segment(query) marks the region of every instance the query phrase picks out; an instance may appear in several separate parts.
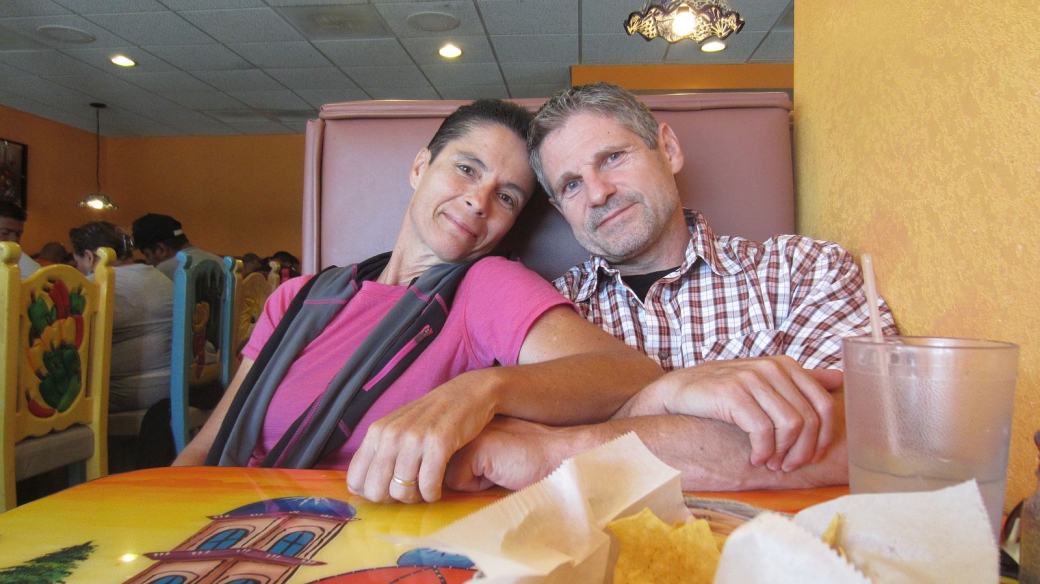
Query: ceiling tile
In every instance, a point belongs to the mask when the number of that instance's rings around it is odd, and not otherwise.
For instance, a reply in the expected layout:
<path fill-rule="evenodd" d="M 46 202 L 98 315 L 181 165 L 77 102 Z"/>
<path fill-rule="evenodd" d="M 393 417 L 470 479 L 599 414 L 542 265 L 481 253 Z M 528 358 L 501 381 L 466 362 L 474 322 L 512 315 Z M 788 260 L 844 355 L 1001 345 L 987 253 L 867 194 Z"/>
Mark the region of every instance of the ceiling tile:
<path fill-rule="evenodd" d="M 558 90 L 569 87 L 569 83 L 560 85 L 511 85 L 510 90 L 513 98 L 521 99 L 524 98 L 547 98 Z"/>
<path fill-rule="evenodd" d="M 369 0 L 265 0 L 268 5 L 278 7 L 303 6 L 323 6 L 361 4 L 366 4 Z"/>
<path fill-rule="evenodd" d="M 504 85 L 499 85 L 495 86 L 464 86 L 442 87 L 438 90 L 443 99 L 452 100 L 467 100 L 471 101 L 484 98 L 508 99 L 510 96 Z"/>
<path fill-rule="evenodd" d="M 41 77 L 23 76 L 25 77 L 12 77 L 5 80 L 4 87 L 9 93 L 26 98 L 34 99 L 39 96 L 81 96 L 81 92 L 72 87 Z"/>
<path fill-rule="evenodd" d="M 181 45 L 149 46 L 144 48 L 181 70 L 196 71 L 251 69 L 252 65 L 234 52 L 219 44 L 202 44 L 200 45 Z"/>
<path fill-rule="evenodd" d="M 649 42 L 640 36 L 629 36 L 625 32 L 610 34 L 584 34 L 582 44 L 582 64 L 617 64 L 658 63 L 662 62 L 669 43 L 660 38 Z"/>
<path fill-rule="evenodd" d="M 229 95 L 251 107 L 262 109 L 298 109 L 309 108 L 309 104 L 290 90 L 284 89 L 283 90 L 267 91 L 244 91 L 240 92 L 236 91 L 229 92 Z"/>
<path fill-rule="evenodd" d="M 583 4 L 584 9 L 581 14 L 582 22 L 582 34 L 599 34 L 624 33 L 624 24 L 632 12 L 642 11 L 646 3 L 640 0 L 595 0 L 596 4 L 595 9 L 588 9 L 587 2 Z"/>
<path fill-rule="evenodd" d="M 243 71 L 204 71 L 192 72 L 192 75 L 213 86 L 224 91 L 257 91 L 286 89 L 281 84 L 261 71 L 257 70 L 245 70 Z"/>
<path fill-rule="evenodd" d="M 0 63 L 0 77 L 21 76 L 27 75 L 27 72 L 3 63 Z"/>
<path fill-rule="evenodd" d="M 376 8 L 383 17 L 388 26 L 399 38 L 461 36 L 485 35 L 485 32 L 472 0 L 443 0 L 434 3 L 412 2 L 391 3 L 377 4 Z M 448 14 L 457 18 L 460 22 L 457 27 L 447 31 L 427 31 L 418 29 L 410 25 L 407 21 L 408 17 L 422 12 L 435 12 Z"/>
<path fill-rule="evenodd" d="M 261 7 L 265 6 L 263 0 L 161 0 L 170 9 L 179 11 L 192 10 L 220 9 L 233 8 L 244 8 Z"/>
<path fill-rule="evenodd" d="M 420 66 L 426 75 L 435 86 L 464 85 L 490 85 L 502 81 L 502 74 L 495 63 L 452 63 L 448 64 L 432 64 Z"/>
<path fill-rule="evenodd" d="M 393 35 L 375 7 L 367 4 L 354 5 L 290 6 L 276 8 L 277 12 L 306 39 L 311 41 L 326 40 L 352 40 L 368 38 L 393 38 Z"/>
<path fill-rule="evenodd" d="M 174 66 L 146 51 L 133 45 L 127 45 L 122 47 L 98 48 L 78 48 L 64 49 L 63 53 L 105 72 L 121 75 L 142 72 L 172 71 L 177 70 Z M 115 65 L 110 61 L 111 57 L 119 54 L 132 58 L 137 64 L 135 67 L 126 68 Z"/>
<path fill-rule="evenodd" d="M 363 101 L 371 99 L 366 93 L 359 89 L 354 90 L 334 89 L 314 89 L 310 90 L 297 90 L 294 92 L 314 107 L 319 108 L 323 105 L 333 103 L 338 103 L 348 101 Z"/>
<path fill-rule="evenodd" d="M 182 71 L 173 71 L 171 72 L 139 73 L 123 78 L 136 86 L 159 93 L 176 91 L 181 92 L 204 91 L 211 89 L 206 83 Z"/>
<path fill-rule="evenodd" d="M 570 65 L 558 63 L 502 63 L 502 69 L 508 86 L 540 85 L 565 86 L 570 84 Z"/>
<path fill-rule="evenodd" d="M 739 13 L 745 24 L 741 32 L 765 32 L 771 29 L 791 2 L 791 0 L 758 0 L 752 1 L 747 0 L 737 3 L 731 1 L 730 8 Z"/>
<path fill-rule="evenodd" d="M 529 35 L 578 34 L 578 0 L 482 0 L 479 4 L 479 10 L 490 35 Z"/>
<path fill-rule="evenodd" d="M 793 63 L 794 35 L 793 31 L 779 31 L 775 30 L 770 32 L 749 58 L 749 62 L 758 63 Z"/>
<path fill-rule="evenodd" d="M 301 134 L 305 133 L 307 122 L 282 122 L 284 126 L 285 126 L 292 130 L 293 132 Z"/>
<path fill-rule="evenodd" d="M 252 135 L 267 135 L 290 134 L 295 132 L 281 123 L 273 122 L 264 122 L 266 123 L 244 124 L 227 124 L 232 128 L 243 134 Z"/>
<path fill-rule="evenodd" d="M 578 61 L 579 51 L 578 35 L 564 34 L 560 35 L 499 35 L 491 37 L 491 41 L 495 48 L 495 52 L 500 62 L 559 62 L 574 63 Z"/>
<path fill-rule="evenodd" d="M 80 14 L 115 13 L 138 12 L 159 12 L 168 8 L 155 0 L 53 0 L 57 3 Z"/>
<path fill-rule="evenodd" d="M 91 21 L 125 39 L 142 46 L 153 45 L 181 45 L 204 44 L 216 42 L 212 38 L 174 12 L 151 12 L 145 13 L 102 14 L 87 16 Z"/>
<path fill-rule="evenodd" d="M 399 88 L 374 88 L 366 90 L 374 99 L 383 100 L 436 100 L 442 97 L 431 87 L 427 86 L 425 87 Z"/>
<path fill-rule="evenodd" d="M 0 5 L 0 17 L 41 16 L 67 14 L 71 11 L 50 0 L 4 0 Z"/>
<path fill-rule="evenodd" d="M 339 67 L 366 67 L 404 65 L 413 64 L 412 60 L 396 39 L 360 39 L 358 40 L 332 41 L 317 41 L 313 44 Z"/>
<path fill-rule="evenodd" d="M 34 40 L 25 35 L 6 27 L 0 26 L 0 51 L 15 50 L 42 50 L 48 48 L 48 46 Z"/>
<path fill-rule="evenodd" d="M 453 37 L 449 38 L 436 37 L 402 38 L 401 42 L 411 55 L 414 61 L 420 65 L 441 63 L 445 64 L 454 63 L 485 63 L 494 61 L 494 55 L 486 37 L 482 36 Z M 459 58 L 447 59 L 439 55 L 438 50 L 449 41 L 464 52 Z"/>
<path fill-rule="evenodd" d="M 179 14 L 221 43 L 276 42 L 302 40 L 301 35 L 271 8 L 255 8 L 253 9 L 186 11 Z"/>
<path fill-rule="evenodd" d="M 300 69 L 266 69 L 266 73 L 280 82 L 285 86 L 296 90 L 303 89 L 334 89 L 357 90 L 357 85 L 339 69 L 334 67 L 324 67 L 326 68 Z"/>
<path fill-rule="evenodd" d="M 419 68 L 413 65 L 406 66 L 374 67 L 348 67 L 342 69 L 353 81 L 363 88 L 371 86 L 388 87 L 406 87 L 418 85 L 428 85 L 427 78 Z"/>
<path fill-rule="evenodd" d="M 201 92 L 164 92 L 164 97 L 176 103 L 192 110 L 198 111 L 212 109 L 233 109 L 243 107 L 244 104 L 224 93 L 216 90 L 212 90 Z"/>
<path fill-rule="evenodd" d="M 13 30 L 26 36 L 39 43 L 58 49 L 83 47 L 87 45 L 64 42 L 46 37 L 37 32 L 37 28 L 47 25 L 61 26 L 74 28 L 93 35 L 96 39 L 89 44 L 90 48 L 127 45 L 127 39 L 121 38 L 116 34 L 80 16 L 70 15 L 58 15 L 60 16 L 14 18 L 0 19 L 0 26 Z"/>
<path fill-rule="evenodd" d="M 96 72 L 91 74 L 81 75 L 47 76 L 45 79 L 90 96 L 96 101 L 106 101 L 109 97 L 139 90 L 139 88 L 116 76 L 101 72 Z"/>
<path fill-rule="evenodd" d="M 8 51 L 0 52 L 0 61 L 6 64 L 29 73 L 40 75 L 64 75 L 96 73 L 100 70 L 76 59 L 53 50 L 45 50 L 43 51 Z"/>
<path fill-rule="evenodd" d="M 230 44 L 228 47 L 256 67 L 264 69 L 276 69 L 322 67 L 328 67 L 333 63 L 307 41 L 297 42 L 253 43 Z"/>

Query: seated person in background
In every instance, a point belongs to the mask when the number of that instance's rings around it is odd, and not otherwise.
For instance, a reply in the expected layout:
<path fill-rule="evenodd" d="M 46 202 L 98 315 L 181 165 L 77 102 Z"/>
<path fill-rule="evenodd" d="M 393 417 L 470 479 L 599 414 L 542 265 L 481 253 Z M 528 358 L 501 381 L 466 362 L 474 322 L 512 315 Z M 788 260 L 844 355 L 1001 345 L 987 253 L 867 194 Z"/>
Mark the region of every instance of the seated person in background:
<path fill-rule="evenodd" d="M 249 252 L 243 255 L 241 259 L 242 263 L 241 274 L 243 278 L 253 273 L 263 271 L 263 261 L 257 254 Z"/>
<path fill-rule="evenodd" d="M 115 280 L 110 382 L 109 412 L 116 412 L 146 409 L 170 395 L 170 376 L 172 336 L 173 288 L 172 282 L 154 267 L 133 262 L 133 243 L 129 235 L 111 222 L 94 221 L 69 231 L 76 266 L 84 275 L 92 276 L 98 259 L 95 251 L 102 247 L 109 247 L 115 250 L 117 257 L 114 263 Z"/>
<path fill-rule="evenodd" d="M 19 206 L 13 202 L 0 199 L 0 241 L 19 243 L 24 229 L 24 223 L 27 218 L 26 212 Z M 23 250 L 19 260 L 19 267 L 21 278 L 25 278 L 33 274 L 40 268 L 39 264 L 35 261 Z"/>
<path fill-rule="evenodd" d="M 272 294 L 245 350 L 241 367 L 219 406 L 174 464 L 348 468 L 347 487 L 370 500 L 433 501 L 440 497 L 444 472 L 450 457 L 498 414 L 549 424 L 576 424 L 606 420 L 636 392 L 662 373 L 656 364 L 577 315 L 572 304 L 534 272 L 501 257 L 485 257 L 505 235 L 537 186 L 526 158 L 526 137 L 531 114 L 521 106 L 498 100 L 483 100 L 464 106 L 445 119 L 428 146 L 418 153 L 408 176 L 414 193 L 393 250 L 357 265 L 290 280 Z"/>
<path fill-rule="evenodd" d="M 150 213 L 139 218 L 133 222 L 132 230 L 135 247 L 144 255 L 146 263 L 156 267 L 172 281 L 178 264 L 176 257 L 177 252 L 182 251 L 189 253 L 196 262 L 206 259 L 214 260 L 223 267 L 223 258 L 200 249 L 192 245 L 184 233 L 180 222 L 170 216 Z"/>
<path fill-rule="evenodd" d="M 279 263 L 280 275 L 280 279 L 283 283 L 289 279 L 297 277 L 301 275 L 299 268 L 299 260 L 287 251 L 279 251 L 270 257 L 270 261 L 275 261 Z"/>
<path fill-rule="evenodd" d="M 42 267 L 50 265 L 59 264 L 75 265 L 72 260 L 72 256 L 61 242 L 49 242 L 43 246 L 40 252 L 31 257 Z"/>
<path fill-rule="evenodd" d="M 844 436 L 844 404 L 840 366 L 841 337 L 870 334 L 867 303 L 881 300 L 864 295 L 862 276 L 851 255 L 835 244 L 789 234 L 760 242 L 715 235 L 700 214 L 682 208 L 675 177 L 684 162 L 681 146 L 669 125 L 660 123 L 638 98 L 615 86 L 600 83 L 564 90 L 548 100 L 535 117 L 529 140 L 532 166 L 554 205 L 569 222 L 577 239 L 594 257 L 569 271 L 554 283 L 587 319 L 656 360 L 668 373 L 639 393 L 607 424 L 557 429 L 515 420 L 498 420 L 456 457 L 446 483 L 457 488 L 483 488 L 492 483 L 518 489 L 549 474 L 564 458 L 633 430 L 663 461 L 680 470 L 685 490 L 721 490 L 804 487 L 848 483 Z M 882 300 L 883 334 L 896 334 L 893 317 Z"/>

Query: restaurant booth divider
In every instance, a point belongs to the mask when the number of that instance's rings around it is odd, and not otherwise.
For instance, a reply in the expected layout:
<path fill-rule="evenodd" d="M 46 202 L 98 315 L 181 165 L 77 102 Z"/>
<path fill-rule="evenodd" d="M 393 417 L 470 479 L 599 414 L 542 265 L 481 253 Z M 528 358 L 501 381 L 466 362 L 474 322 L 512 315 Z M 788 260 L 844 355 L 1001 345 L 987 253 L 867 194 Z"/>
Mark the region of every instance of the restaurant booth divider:
<path fill-rule="evenodd" d="M 318 119 L 308 122 L 305 147 L 302 272 L 311 274 L 327 266 L 355 263 L 392 248 L 413 191 L 408 184 L 408 174 L 417 153 L 425 147 L 443 119 L 466 101 L 367 101 L 323 105 Z M 684 205 L 702 213 L 717 234 L 741 236 L 756 240 L 794 231 L 794 190 L 790 122 L 791 102 L 787 94 L 775 92 L 747 93 L 725 92 L 720 93 L 657 95 L 641 97 L 660 122 L 668 123 L 677 134 L 685 155 L 685 166 L 676 177 Z M 588 254 L 578 246 L 568 225 L 541 194 L 527 206 L 501 247 L 517 254 L 523 263 L 551 280 L 567 269 L 588 259 Z M 516 100 L 534 111 L 543 102 L 540 98 Z"/>

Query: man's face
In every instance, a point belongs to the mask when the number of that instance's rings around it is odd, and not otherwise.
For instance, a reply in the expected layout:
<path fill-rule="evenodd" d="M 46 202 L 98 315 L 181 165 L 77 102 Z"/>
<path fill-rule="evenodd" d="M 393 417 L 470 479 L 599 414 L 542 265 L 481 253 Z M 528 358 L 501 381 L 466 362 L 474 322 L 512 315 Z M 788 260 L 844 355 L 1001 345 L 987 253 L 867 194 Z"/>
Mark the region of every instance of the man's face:
<path fill-rule="evenodd" d="M 142 254 L 147 264 L 153 266 L 157 266 L 161 263 L 174 256 L 174 254 L 170 248 L 164 244 L 160 243 L 152 247 L 139 250 Z"/>
<path fill-rule="evenodd" d="M 0 241 L 4 241 L 17 243 L 19 242 L 23 232 L 24 223 L 15 219 L 7 217 L 0 217 Z"/>
<path fill-rule="evenodd" d="M 477 126 L 445 145 L 433 161 L 425 148 L 415 159 L 409 183 L 415 190 L 409 209 L 404 234 L 419 253 L 427 257 L 435 256 L 439 262 L 455 263 L 475 258 L 490 252 L 506 234 L 533 193 L 536 180 L 527 160 L 525 143 L 512 131 L 496 123 L 490 123 Z"/>
<path fill-rule="evenodd" d="M 663 124 L 659 128 L 657 149 L 650 149 L 639 136 L 610 118 L 589 113 L 580 113 L 573 116 L 561 127 L 550 133 L 542 142 L 540 154 L 546 179 L 551 188 L 553 202 L 570 224 L 578 242 L 591 253 L 602 256 L 612 263 L 634 263 L 650 252 L 668 224 L 682 210 L 674 175 L 682 166 L 682 155 L 672 130 Z"/>

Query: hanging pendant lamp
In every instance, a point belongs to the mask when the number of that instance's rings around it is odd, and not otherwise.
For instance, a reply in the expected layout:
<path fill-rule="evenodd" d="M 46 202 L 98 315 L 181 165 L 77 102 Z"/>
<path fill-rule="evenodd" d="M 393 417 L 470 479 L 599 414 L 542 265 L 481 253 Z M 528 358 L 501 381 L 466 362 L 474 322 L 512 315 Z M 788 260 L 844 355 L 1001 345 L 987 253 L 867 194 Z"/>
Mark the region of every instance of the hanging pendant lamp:
<path fill-rule="evenodd" d="M 108 195 L 101 192 L 100 171 L 100 110 L 107 107 L 105 103 L 93 102 L 88 105 L 95 108 L 96 116 L 96 191 L 85 196 L 82 200 L 78 202 L 78 206 L 83 207 L 88 207 L 97 210 L 113 210 L 119 208 L 111 200 Z"/>

